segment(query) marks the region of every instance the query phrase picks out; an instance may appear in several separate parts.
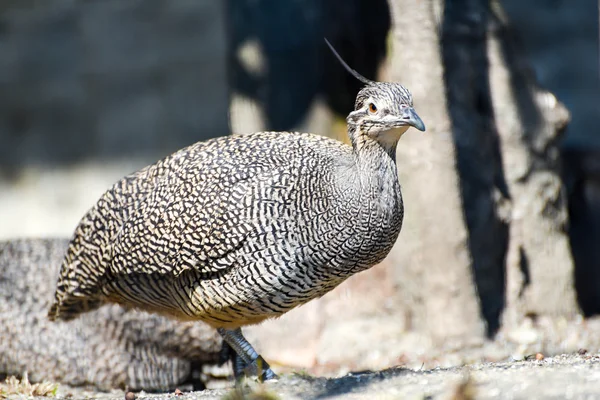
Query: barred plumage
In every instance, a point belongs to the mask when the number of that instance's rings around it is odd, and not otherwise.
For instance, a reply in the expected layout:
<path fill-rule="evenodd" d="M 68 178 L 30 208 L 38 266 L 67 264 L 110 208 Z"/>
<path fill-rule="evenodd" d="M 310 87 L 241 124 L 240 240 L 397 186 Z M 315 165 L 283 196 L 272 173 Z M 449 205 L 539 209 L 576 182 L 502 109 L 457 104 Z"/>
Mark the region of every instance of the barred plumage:
<path fill-rule="evenodd" d="M 116 305 L 109 305 L 69 322 L 51 323 L 45 317 L 52 301 L 61 260 L 69 244 L 69 239 L 20 239 L 0 243 L 0 381 L 4 375 L 21 375 L 27 372 L 32 382 L 50 381 L 74 386 L 93 385 L 101 389 L 123 388 L 153 390 L 173 389 L 192 378 L 192 372 L 197 373 L 203 365 L 215 366 L 220 360 L 221 339 L 214 329 L 200 322 L 184 323 Z"/>
<path fill-rule="evenodd" d="M 202 320 L 215 327 L 230 330 L 278 316 L 301 304 L 328 292 L 348 277 L 381 261 L 388 253 L 401 230 L 403 206 L 395 161 L 396 142 L 410 125 L 424 131 L 424 125 L 412 108 L 410 93 L 400 84 L 365 81 L 367 85 L 358 93 L 355 110 L 347 118 L 351 146 L 313 134 L 267 132 L 218 138 L 190 146 L 117 182 L 84 217 L 74 235 L 63 263 L 56 293 L 56 301 L 49 313 L 50 318 L 71 319 L 106 302 L 121 303 L 187 320 Z"/>

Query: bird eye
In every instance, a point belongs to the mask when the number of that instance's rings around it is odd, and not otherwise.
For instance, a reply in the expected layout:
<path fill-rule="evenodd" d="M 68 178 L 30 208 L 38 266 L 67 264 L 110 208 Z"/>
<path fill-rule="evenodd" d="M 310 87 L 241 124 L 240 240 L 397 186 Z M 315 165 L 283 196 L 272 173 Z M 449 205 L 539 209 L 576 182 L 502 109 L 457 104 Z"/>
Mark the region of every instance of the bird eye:
<path fill-rule="evenodd" d="M 369 111 L 372 113 L 376 113 L 377 112 L 377 108 L 374 103 L 370 103 L 368 107 L 369 107 Z"/>

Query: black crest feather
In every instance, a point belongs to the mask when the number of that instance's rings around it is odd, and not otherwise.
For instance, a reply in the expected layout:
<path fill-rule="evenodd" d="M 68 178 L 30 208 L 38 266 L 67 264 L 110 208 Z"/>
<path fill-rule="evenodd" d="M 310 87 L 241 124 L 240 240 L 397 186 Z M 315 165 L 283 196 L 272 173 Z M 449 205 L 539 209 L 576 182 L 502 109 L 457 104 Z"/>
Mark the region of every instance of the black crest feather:
<path fill-rule="evenodd" d="M 348 72 L 349 72 L 356 78 L 362 82 L 366 84 L 370 84 L 374 82 L 366 78 L 350 67 L 342 58 L 326 38 L 324 38 L 325 42 L 336 57 Z"/>

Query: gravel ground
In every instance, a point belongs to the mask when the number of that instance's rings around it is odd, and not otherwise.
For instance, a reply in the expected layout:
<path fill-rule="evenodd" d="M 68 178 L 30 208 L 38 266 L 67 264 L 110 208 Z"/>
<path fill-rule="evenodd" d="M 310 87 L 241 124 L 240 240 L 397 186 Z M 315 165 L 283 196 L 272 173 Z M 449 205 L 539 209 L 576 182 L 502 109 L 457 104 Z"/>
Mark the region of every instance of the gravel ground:
<path fill-rule="evenodd" d="M 294 374 L 282 376 L 279 380 L 261 385 L 251 382 L 244 386 L 244 394 L 231 388 L 191 392 L 159 394 L 136 393 L 136 399 L 178 399 L 182 400 L 203 399 L 388 399 L 592 399 L 600 399 L 600 354 L 574 354 L 521 361 L 479 364 L 445 369 L 413 370 L 399 367 L 376 372 L 353 373 L 337 378 L 321 378 Z M 57 398 L 93 398 L 103 400 L 125 400 L 125 393 L 121 391 L 102 393 L 62 387 L 58 391 Z"/>

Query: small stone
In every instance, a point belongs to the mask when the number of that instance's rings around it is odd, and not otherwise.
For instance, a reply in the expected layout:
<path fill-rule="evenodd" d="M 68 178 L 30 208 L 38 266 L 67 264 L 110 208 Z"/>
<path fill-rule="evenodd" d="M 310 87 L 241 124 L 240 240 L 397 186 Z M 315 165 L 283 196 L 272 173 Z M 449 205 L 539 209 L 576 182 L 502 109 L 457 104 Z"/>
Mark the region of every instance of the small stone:
<path fill-rule="evenodd" d="M 544 359 L 544 355 L 543 354 L 538 352 L 537 354 L 536 352 L 535 359 L 539 361 L 540 361 Z"/>
<path fill-rule="evenodd" d="M 181 396 L 183 395 L 182 391 L 178 388 L 176 388 L 174 394 L 177 396 Z"/>
<path fill-rule="evenodd" d="M 125 400 L 134 400 L 136 399 L 136 395 L 132 392 L 127 392 L 125 396 Z"/>

